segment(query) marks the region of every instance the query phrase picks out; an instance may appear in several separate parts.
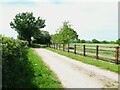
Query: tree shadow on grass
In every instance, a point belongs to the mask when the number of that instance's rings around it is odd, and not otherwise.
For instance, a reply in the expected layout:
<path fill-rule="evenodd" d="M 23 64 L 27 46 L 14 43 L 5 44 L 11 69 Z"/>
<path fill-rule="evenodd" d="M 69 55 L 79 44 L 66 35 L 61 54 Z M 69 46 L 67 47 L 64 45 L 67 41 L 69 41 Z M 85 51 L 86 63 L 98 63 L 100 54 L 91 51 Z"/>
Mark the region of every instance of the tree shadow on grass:
<path fill-rule="evenodd" d="M 19 55 L 16 57 L 10 57 L 9 59 L 11 62 L 10 63 L 2 60 L 3 61 L 2 66 L 2 87 L 3 89 L 10 88 L 37 88 L 39 87 L 35 84 L 34 79 L 34 69 L 31 63 L 28 59 L 28 49 L 24 49 L 23 48 L 22 53 L 19 57 Z"/>

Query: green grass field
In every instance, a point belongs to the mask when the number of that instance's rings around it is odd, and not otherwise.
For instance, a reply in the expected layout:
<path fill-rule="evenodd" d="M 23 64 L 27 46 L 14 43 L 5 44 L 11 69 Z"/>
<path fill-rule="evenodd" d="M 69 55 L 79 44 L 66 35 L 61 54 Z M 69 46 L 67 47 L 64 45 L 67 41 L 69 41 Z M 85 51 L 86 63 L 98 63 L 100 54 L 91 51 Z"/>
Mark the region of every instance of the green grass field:
<path fill-rule="evenodd" d="M 114 63 L 115 60 L 116 50 L 115 46 L 116 47 L 119 45 L 117 44 L 103 44 L 97 43 L 99 44 L 90 43 L 92 44 L 89 43 L 71 43 L 70 42 L 69 47 L 73 47 L 74 48 L 74 45 L 76 44 L 76 51 L 78 54 L 82 54 L 83 56 L 83 45 L 87 46 L 86 47 L 86 55 L 94 57 L 96 56 L 96 48 L 97 44 L 99 47 L 99 53 L 98 51 L 99 55 L 98 53 L 99 57 L 99 58 L 103 59 L 106 58 L 107 60 L 111 60 L 112 59 Z M 68 46 L 66 43 L 65 48 L 66 52 L 68 50 Z M 74 52 L 74 50 L 75 49 L 69 49 L 70 52 Z M 62 51 L 62 46 L 64 45 L 61 45 L 61 49 Z M 120 51 L 119 54 L 120 56 Z"/>
<path fill-rule="evenodd" d="M 103 69 L 109 70 L 120 74 L 119 70 L 118 69 L 118 65 L 114 64 L 115 63 L 106 62 L 101 60 L 97 60 L 89 57 L 86 57 L 78 55 L 71 53 L 65 52 L 63 51 L 50 48 L 48 48 L 46 49 L 57 53 L 61 55 L 63 55 L 70 58 L 80 61 L 84 63 L 93 65 L 99 67 Z"/>
<path fill-rule="evenodd" d="M 80 45 L 78 44 L 83 45 L 85 45 L 92 46 L 90 45 L 95 46 L 97 45 L 102 46 L 118 46 L 118 44 L 107 44 L 95 43 L 70 43 L 73 44 Z"/>

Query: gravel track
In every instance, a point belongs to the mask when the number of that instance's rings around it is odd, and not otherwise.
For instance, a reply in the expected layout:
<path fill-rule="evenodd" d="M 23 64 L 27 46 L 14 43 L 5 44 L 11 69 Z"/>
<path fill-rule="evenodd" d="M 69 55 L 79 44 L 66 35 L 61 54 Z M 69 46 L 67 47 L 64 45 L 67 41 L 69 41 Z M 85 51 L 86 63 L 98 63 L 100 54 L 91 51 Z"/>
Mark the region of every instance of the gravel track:
<path fill-rule="evenodd" d="M 56 75 L 60 81 L 62 83 L 63 87 L 68 88 L 118 88 L 118 74 L 115 73 L 110 71 L 104 70 L 98 67 L 82 63 L 82 62 L 74 60 L 64 56 L 58 54 L 48 50 L 40 48 L 41 49 L 34 49 L 37 54 L 41 57 L 43 61 Z"/>

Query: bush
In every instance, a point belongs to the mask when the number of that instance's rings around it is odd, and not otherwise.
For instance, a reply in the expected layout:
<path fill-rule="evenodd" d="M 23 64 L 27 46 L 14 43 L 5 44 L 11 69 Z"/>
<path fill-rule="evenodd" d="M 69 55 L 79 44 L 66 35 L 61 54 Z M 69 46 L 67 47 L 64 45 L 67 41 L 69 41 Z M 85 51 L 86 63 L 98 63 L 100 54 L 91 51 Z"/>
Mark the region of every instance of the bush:
<path fill-rule="evenodd" d="M 27 44 L 27 42 L 20 40 L 16 40 L 12 38 L 9 38 L 0 36 L 1 39 L 2 37 L 2 87 L 7 88 L 12 86 L 16 84 L 12 83 L 16 80 L 14 80 L 16 75 L 18 74 L 16 73 L 15 75 L 15 72 L 19 69 L 21 69 L 16 67 L 17 66 L 21 66 L 21 63 L 20 63 L 23 59 L 23 51 Z"/>

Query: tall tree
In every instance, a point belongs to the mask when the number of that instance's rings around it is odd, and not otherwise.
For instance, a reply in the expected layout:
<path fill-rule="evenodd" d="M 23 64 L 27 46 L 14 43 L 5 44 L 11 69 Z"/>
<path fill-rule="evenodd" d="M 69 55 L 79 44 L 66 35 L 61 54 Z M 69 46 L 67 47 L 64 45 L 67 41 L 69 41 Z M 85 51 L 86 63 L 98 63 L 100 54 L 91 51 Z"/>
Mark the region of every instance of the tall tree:
<path fill-rule="evenodd" d="M 42 28 L 43 28 L 47 25 L 45 25 L 45 20 L 44 20 L 39 17 L 36 19 L 33 15 L 33 13 L 31 13 L 25 12 L 27 13 L 21 13 L 17 14 L 13 20 L 14 21 L 10 23 L 11 28 L 15 29 L 15 31 L 17 31 L 19 35 L 18 37 L 21 39 L 27 40 L 30 46 L 31 42 L 31 37 L 33 37 L 38 31 L 39 33 L 39 29 Z"/>
<path fill-rule="evenodd" d="M 51 35 L 51 42 L 54 43 L 60 43 L 60 38 L 59 34 L 53 34 L 55 35 Z"/>
<path fill-rule="evenodd" d="M 67 43 L 72 39 L 73 40 L 77 40 L 78 38 L 77 32 L 73 29 L 72 29 L 70 24 L 68 23 L 70 22 L 65 22 L 67 21 L 63 22 L 63 25 L 61 29 L 60 27 L 59 35 L 60 41 L 63 43 Z"/>

